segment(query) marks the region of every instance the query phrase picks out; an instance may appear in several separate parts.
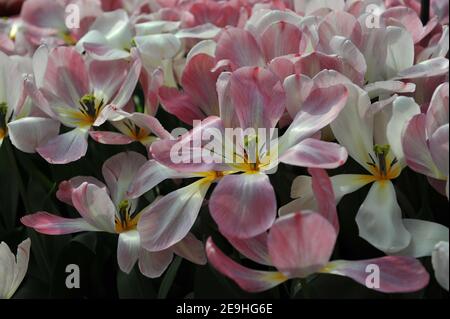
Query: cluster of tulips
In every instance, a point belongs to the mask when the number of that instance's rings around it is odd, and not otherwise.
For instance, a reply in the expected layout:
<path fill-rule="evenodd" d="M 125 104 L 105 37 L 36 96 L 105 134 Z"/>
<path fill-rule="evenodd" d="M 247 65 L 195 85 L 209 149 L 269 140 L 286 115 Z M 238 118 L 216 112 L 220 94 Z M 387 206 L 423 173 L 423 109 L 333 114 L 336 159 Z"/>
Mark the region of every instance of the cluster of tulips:
<path fill-rule="evenodd" d="M 37 156 L 52 165 L 66 165 L 84 158 L 92 145 L 127 145 L 125 150 L 104 161 L 100 176 L 75 176 L 58 184 L 55 198 L 79 212 L 77 219 L 46 211 L 23 211 L 19 223 L 42 234 L 59 235 L 86 232 L 105 232 L 118 235 L 117 262 L 121 272 L 130 273 L 137 263 L 140 272 L 151 279 L 162 276 L 176 255 L 200 266 L 208 264 L 248 292 L 263 292 L 293 278 L 306 285 L 313 274 L 326 273 L 348 277 L 375 290 L 388 293 L 419 291 L 429 285 L 430 275 L 421 262 L 431 257 L 434 278 L 448 291 L 449 229 L 436 221 L 405 217 L 397 196 L 396 179 L 407 169 L 427 177 L 422 180 L 448 201 L 449 193 L 449 59 L 448 1 L 431 1 L 430 16 L 424 18 L 420 0 L 223 0 L 24 0 L 19 14 L 0 20 L 0 145 Z M 342 198 L 366 186 L 369 190 L 358 209 L 354 222 L 361 238 L 381 253 L 375 258 L 360 260 L 331 260 L 340 230 L 340 216 L 347 213 L 336 208 Z M 33 243 L 28 239 L 18 246 L 17 258 L 5 243 L 0 244 L 0 297 L 11 298 L 25 276 Z M 214 240 L 194 227 L 201 209 L 205 209 L 221 237 L 240 254 L 239 260 L 224 253 Z M 280 204 L 280 190 L 271 180 L 293 166 L 305 168 L 291 185 L 292 202 Z M 225 137 L 227 129 L 242 129 L 233 141 L 225 138 L 212 143 L 197 136 L 220 134 Z M 165 114 L 185 128 L 180 135 L 160 115 Z M 163 194 L 158 186 L 168 180 L 177 185 L 173 191 Z M 378 269 L 379 278 L 371 286 L 367 279 L 372 265 Z M 273 132 L 265 140 L 258 134 L 261 130 Z M 231 157 L 219 151 L 229 146 L 233 149 Z M 352 162 L 356 171 L 338 170 Z M 174 160 L 174 150 L 182 149 L 181 160 Z"/>

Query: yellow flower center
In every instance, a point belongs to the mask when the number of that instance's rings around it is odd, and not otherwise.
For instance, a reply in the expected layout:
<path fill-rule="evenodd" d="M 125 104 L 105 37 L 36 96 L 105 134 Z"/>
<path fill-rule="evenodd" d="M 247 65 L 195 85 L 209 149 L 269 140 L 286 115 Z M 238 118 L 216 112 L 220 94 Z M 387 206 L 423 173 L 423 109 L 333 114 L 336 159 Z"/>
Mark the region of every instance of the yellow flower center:
<path fill-rule="evenodd" d="M 118 214 L 116 215 L 115 222 L 115 229 L 116 233 L 120 233 L 136 229 L 140 216 L 140 213 L 136 214 L 130 214 L 131 205 L 130 204 L 128 200 L 123 200 L 118 206 Z"/>
<path fill-rule="evenodd" d="M 378 161 L 377 161 L 369 154 L 371 162 L 366 163 L 370 166 L 370 170 L 375 179 L 380 181 L 383 180 L 389 180 L 394 179 L 398 177 L 401 171 L 397 158 L 390 151 L 390 145 L 378 145 L 378 144 L 374 146 L 374 152 L 376 156 Z"/>

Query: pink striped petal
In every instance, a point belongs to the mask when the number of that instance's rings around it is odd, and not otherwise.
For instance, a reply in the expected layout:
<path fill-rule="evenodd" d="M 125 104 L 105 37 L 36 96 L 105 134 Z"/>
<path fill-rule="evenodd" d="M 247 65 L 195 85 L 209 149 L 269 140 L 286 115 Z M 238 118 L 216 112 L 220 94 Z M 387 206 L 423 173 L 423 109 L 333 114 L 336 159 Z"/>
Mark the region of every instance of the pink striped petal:
<path fill-rule="evenodd" d="M 283 21 L 279 21 L 268 26 L 262 34 L 260 40 L 262 51 L 265 57 L 266 61 L 270 61 L 274 58 L 290 54 L 302 54 L 306 47 L 306 41 L 301 42 L 303 35 L 298 26 Z"/>
<path fill-rule="evenodd" d="M 339 167 L 346 162 L 348 155 L 346 149 L 338 144 L 323 141 L 311 138 L 307 138 L 291 148 L 281 155 L 279 161 L 288 164 L 303 167 L 310 167 L 330 169 Z"/>
<path fill-rule="evenodd" d="M 237 115 L 233 106 L 231 97 L 230 88 L 230 81 L 232 73 L 230 72 L 223 72 L 217 79 L 216 87 L 218 95 L 218 100 L 220 113 L 220 117 L 222 121 L 225 128 L 239 127 L 239 121 Z"/>
<path fill-rule="evenodd" d="M 427 134 L 430 138 L 436 130 L 441 126 L 449 123 L 449 83 L 447 82 L 440 85 L 436 89 L 433 94 L 430 104 L 426 114 L 426 128 Z"/>
<path fill-rule="evenodd" d="M 77 176 L 67 181 L 63 181 L 59 184 L 58 189 L 56 193 L 56 197 L 61 201 L 69 205 L 73 206 L 72 199 L 72 195 L 73 191 L 86 182 L 86 183 L 93 184 L 104 190 L 108 192 L 106 185 L 97 179 L 93 177 L 89 176 Z"/>
<path fill-rule="evenodd" d="M 153 158 L 162 164 L 177 171 L 190 173 L 197 172 L 222 171 L 231 170 L 227 163 L 234 163 L 231 152 L 223 149 L 223 140 L 226 135 L 222 120 L 214 116 L 210 116 L 201 122 L 196 124 L 192 130 L 177 139 L 163 140 L 155 141 L 151 146 L 150 150 Z"/>
<path fill-rule="evenodd" d="M 313 89 L 315 88 L 314 81 L 310 78 L 304 75 L 294 74 L 285 78 L 283 85 L 285 90 L 287 99 L 286 104 L 287 111 L 293 119 L 302 108 L 304 103 Z"/>
<path fill-rule="evenodd" d="M 127 196 L 130 198 L 137 198 L 153 188 L 163 181 L 170 178 L 183 178 L 192 177 L 191 175 L 184 173 L 180 173 L 161 164 L 154 160 L 150 160 L 141 166 L 137 173 L 135 175 L 128 189 Z"/>
<path fill-rule="evenodd" d="M 207 116 L 201 110 L 195 103 L 191 97 L 191 96 L 186 93 L 178 91 L 178 89 L 174 88 L 164 87 L 159 88 L 159 97 L 162 105 L 166 111 L 174 115 L 179 119 L 189 125 L 193 125 L 193 120 L 202 120 Z"/>
<path fill-rule="evenodd" d="M 276 199 L 274 191 L 267 175 L 257 173 L 255 174 L 250 174 L 228 175 L 222 178 L 216 187 L 210 198 L 209 206 L 212 217 L 218 225 L 221 232 L 225 235 L 230 237 L 247 238 L 254 237 L 264 232 L 271 227 L 276 217 Z"/>
<path fill-rule="evenodd" d="M 314 89 L 303 104 L 302 109 L 297 114 L 289 128 L 280 139 L 281 148 L 280 153 L 281 154 L 304 139 L 310 137 L 329 124 L 337 117 L 346 104 L 348 99 L 349 93 L 347 89 L 344 85 L 337 85 L 329 87 Z"/>
<path fill-rule="evenodd" d="M 276 76 L 268 70 L 256 67 L 245 67 L 233 72 L 231 78 L 230 91 L 232 103 L 241 125 L 242 129 L 251 128 L 265 128 L 269 129 L 275 127 L 285 110 L 285 94 L 281 84 Z"/>
<path fill-rule="evenodd" d="M 171 250 L 176 254 L 196 264 L 201 265 L 206 265 L 207 261 L 203 242 L 197 239 L 192 233 L 188 233 L 186 237 L 172 247 Z"/>
<path fill-rule="evenodd" d="M 375 290 L 387 293 L 414 292 L 423 289 L 429 282 L 429 275 L 426 270 L 419 261 L 412 257 L 387 256 L 387 257 L 358 261 L 335 261 L 328 264 L 324 272 L 349 277 L 357 282 Z M 379 274 L 379 282 L 372 277 Z"/>
<path fill-rule="evenodd" d="M 423 25 L 419 17 L 415 11 L 410 8 L 404 7 L 394 7 L 387 10 L 381 15 L 381 19 L 385 20 L 386 25 L 391 25 L 396 26 L 400 24 L 404 26 L 408 32 L 412 35 L 415 44 L 422 39 L 424 30 Z"/>
<path fill-rule="evenodd" d="M 115 132 L 97 131 L 90 131 L 89 134 L 92 139 L 97 142 L 102 144 L 111 145 L 126 145 L 131 143 L 135 141 L 136 140 L 132 138 L 123 134 Z"/>
<path fill-rule="evenodd" d="M 142 65 L 141 59 L 138 55 L 137 50 L 133 49 L 132 48 L 131 53 L 132 59 L 130 69 L 129 67 L 128 73 L 122 84 L 118 90 L 114 98 L 110 103 L 112 105 L 117 109 L 121 109 L 129 102 L 138 82 L 141 71 Z M 117 71 L 121 70 L 119 67 Z"/>
<path fill-rule="evenodd" d="M 336 204 L 332 181 L 327 174 L 325 170 L 321 169 L 313 168 L 309 168 L 308 171 L 312 177 L 312 186 L 314 194 L 317 204 L 318 208 L 318 212 L 328 220 L 334 227 L 337 234 L 339 231 L 339 221 L 336 208 Z"/>
<path fill-rule="evenodd" d="M 59 122 L 49 118 L 33 117 L 25 117 L 8 123 L 8 134 L 13 145 L 20 150 L 27 153 L 34 153 L 39 146 L 47 143 L 51 139 L 55 137 L 59 134 L 60 124 Z"/>
<path fill-rule="evenodd" d="M 25 226 L 30 227 L 34 229 L 38 232 L 49 235 L 57 235 L 68 234 L 86 231 L 101 231 L 92 225 L 82 218 L 65 218 L 47 213 L 48 212 L 38 212 L 33 214 L 22 217 L 21 221 Z"/>
<path fill-rule="evenodd" d="M 329 45 L 331 40 L 334 36 L 340 36 L 350 40 L 357 46 L 360 46 L 362 42 L 362 31 L 361 26 L 358 20 L 354 17 L 348 13 L 344 11 L 334 11 L 325 16 L 319 25 L 318 29 L 320 44 L 325 50 L 325 52 L 330 52 L 332 50 Z"/>
<path fill-rule="evenodd" d="M 221 273 L 232 280 L 241 288 L 246 291 L 253 292 L 261 292 L 272 288 L 286 281 L 288 278 L 278 272 L 259 271 L 250 269 L 240 265 L 225 255 L 214 243 L 211 238 L 209 238 L 206 245 L 206 252 L 210 263 Z"/>
<path fill-rule="evenodd" d="M 449 175 L 449 125 L 448 123 L 442 126 L 436 130 L 429 140 L 430 152 L 435 164 L 444 175 L 447 176 Z"/>
<path fill-rule="evenodd" d="M 90 93 L 90 83 L 86 66 L 82 56 L 76 51 L 74 47 L 59 47 L 52 50 L 49 55 L 47 67 L 44 80 L 44 87 L 63 100 L 66 105 L 72 107 L 79 105 L 79 99 L 85 95 Z"/>
<path fill-rule="evenodd" d="M 120 87 L 125 80 L 127 75 L 128 67 L 128 62 L 124 60 L 106 61 L 98 61 L 94 60 L 89 63 L 88 68 L 88 72 L 91 83 L 94 91 L 94 95 L 98 96 L 102 96 L 106 101 L 110 101 L 118 91 Z"/>
<path fill-rule="evenodd" d="M 204 180 L 200 180 L 196 182 L 172 192 L 157 201 L 143 210 L 137 227 L 142 241 L 142 247 L 150 251 L 160 251 L 169 248 L 182 240 L 189 232 L 197 217 L 207 191 L 209 189 L 210 183 Z"/>
<path fill-rule="evenodd" d="M 146 158 L 141 154 L 134 152 L 123 152 L 113 156 L 106 161 L 105 162 L 102 167 L 102 173 L 109 190 L 112 199 L 115 204 L 119 204 L 123 200 L 127 198 L 127 193 L 132 182 L 139 170 L 146 162 Z"/>
<path fill-rule="evenodd" d="M 39 147 L 35 150 L 48 162 L 54 164 L 64 164 L 76 161 L 86 154 L 88 145 L 87 141 L 88 133 L 86 129 L 77 128 L 51 139 L 45 144 Z"/>
<path fill-rule="evenodd" d="M 268 234 L 265 232 L 255 237 L 243 239 L 238 238 L 234 237 L 227 237 L 228 241 L 243 255 L 248 258 L 260 264 L 271 266 L 272 264 L 269 254 L 268 250 L 267 243 Z"/>
<path fill-rule="evenodd" d="M 426 77 L 432 77 L 442 75 L 448 73 L 449 67 L 449 60 L 443 57 L 439 57 L 421 62 L 399 72 L 394 79 L 414 79 Z"/>
<path fill-rule="evenodd" d="M 298 277 L 303 278 L 320 270 L 323 266 L 327 264 L 332 254 L 337 237 L 336 229 L 323 217 L 319 214 L 312 212 L 305 211 L 305 212 L 292 214 L 279 218 L 269 232 L 268 241 L 268 247 L 270 256 L 274 266 L 283 273 L 289 277 Z"/>
<path fill-rule="evenodd" d="M 115 222 L 116 208 L 105 190 L 93 184 L 84 183 L 72 192 L 72 201 L 74 206 L 80 214 L 88 223 L 105 232 L 115 233 Z"/>
<path fill-rule="evenodd" d="M 140 77 L 140 83 L 142 88 L 143 88 L 145 100 L 145 106 L 148 114 L 152 115 L 152 116 L 156 114 L 158 109 L 159 104 L 159 100 L 158 91 L 163 85 L 164 77 L 163 73 L 161 69 L 152 70 L 151 72 L 145 68 L 144 64 Z"/>
<path fill-rule="evenodd" d="M 440 177 L 440 173 L 431 156 L 426 138 L 426 115 L 420 114 L 415 116 L 406 123 L 402 135 L 402 146 L 406 162 L 409 167 L 415 171 L 430 177 L 438 178 Z"/>
<path fill-rule="evenodd" d="M 183 89 L 192 99 L 196 106 L 200 108 L 201 112 L 208 116 L 213 115 L 219 115 L 219 111 L 218 98 L 216 90 L 216 82 L 218 77 L 222 70 L 211 70 L 215 67 L 214 58 L 206 54 L 197 54 L 191 58 L 185 67 L 182 75 L 181 82 Z"/>
<path fill-rule="evenodd" d="M 147 277 L 152 278 L 157 278 L 161 276 L 165 271 L 172 261 L 173 259 L 173 254 L 170 249 L 156 252 L 150 252 L 144 249 L 140 249 L 139 256 L 139 268 L 142 274 Z"/>
<path fill-rule="evenodd" d="M 216 53 L 216 61 L 226 60 L 230 61 L 234 69 L 246 66 L 264 66 L 265 62 L 262 56 L 262 53 L 255 39 L 251 33 L 243 29 L 229 27 L 222 32 L 222 33 L 217 44 Z"/>

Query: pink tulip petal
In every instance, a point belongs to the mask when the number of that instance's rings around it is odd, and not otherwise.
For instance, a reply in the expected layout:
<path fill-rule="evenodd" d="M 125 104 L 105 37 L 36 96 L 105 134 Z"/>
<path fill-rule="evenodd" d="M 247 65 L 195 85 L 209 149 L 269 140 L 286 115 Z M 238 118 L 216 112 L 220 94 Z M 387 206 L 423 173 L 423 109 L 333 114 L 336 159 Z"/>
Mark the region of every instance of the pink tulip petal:
<path fill-rule="evenodd" d="M 288 278 L 278 272 L 258 271 L 247 268 L 240 265 L 225 255 L 214 243 L 211 238 L 209 238 L 206 245 L 206 252 L 210 263 L 220 272 L 227 277 L 231 279 L 240 287 L 245 291 L 254 292 L 261 292 L 272 288 L 286 281 Z"/>
<path fill-rule="evenodd" d="M 234 70 L 245 66 L 264 66 L 265 63 L 262 57 L 262 53 L 255 39 L 251 33 L 243 29 L 229 27 L 222 32 L 218 42 L 215 54 L 216 54 L 216 61 L 225 60 L 231 61 Z"/>
<path fill-rule="evenodd" d="M 216 89 L 216 82 L 218 77 L 222 70 L 218 70 L 212 71 L 215 65 L 214 58 L 206 54 L 197 54 L 190 59 L 184 69 L 181 81 L 184 91 L 191 97 L 196 106 L 198 106 L 204 114 L 208 116 L 213 115 L 219 115 L 219 110 L 218 99 Z"/>
<path fill-rule="evenodd" d="M 232 237 L 227 238 L 230 243 L 243 255 L 248 258 L 260 264 L 271 266 L 272 264 L 269 254 L 268 250 L 267 243 L 268 234 L 265 232 L 255 237 L 243 239 Z"/>
<path fill-rule="evenodd" d="M 93 140 L 97 142 L 102 144 L 113 145 L 126 145 L 131 143 L 135 141 L 135 140 L 130 137 L 127 136 L 120 133 L 115 132 L 97 131 L 90 131 L 89 134 Z"/>
<path fill-rule="evenodd" d="M 285 89 L 287 99 L 286 103 L 286 107 L 289 114 L 293 119 L 302 108 L 304 103 L 313 89 L 315 89 L 314 81 L 305 75 L 294 74 L 287 77 L 284 81 L 283 85 Z"/>
<path fill-rule="evenodd" d="M 8 126 L 8 134 L 13 145 L 20 150 L 27 153 L 34 153 L 39 146 L 47 143 L 51 139 L 55 137 L 59 134 L 60 124 L 59 122 L 52 119 L 37 117 L 25 117 L 9 123 Z"/>
<path fill-rule="evenodd" d="M 142 64 L 141 60 L 137 53 L 138 52 L 134 49 L 131 50 L 132 58 L 131 65 L 129 69 L 126 77 L 119 89 L 118 88 L 117 94 L 114 98 L 110 103 L 112 105 L 116 108 L 119 109 L 123 108 L 129 101 L 136 87 L 141 72 Z"/>
<path fill-rule="evenodd" d="M 163 165 L 159 163 L 154 160 L 150 160 L 141 166 L 138 172 L 137 172 L 128 189 L 127 196 L 130 198 L 137 198 L 153 188 L 163 181 L 170 178 L 176 178 L 193 177 L 185 173 L 180 173 Z"/>
<path fill-rule="evenodd" d="M 280 139 L 281 148 L 280 153 L 281 154 L 304 139 L 310 137 L 329 124 L 336 118 L 347 103 L 349 93 L 347 89 L 344 85 L 337 85 L 329 87 L 314 89 L 303 104 L 302 109 L 297 114 L 289 128 Z"/>
<path fill-rule="evenodd" d="M 334 248 L 337 237 L 336 229 L 323 217 L 319 214 L 306 211 L 302 213 L 295 213 L 279 218 L 269 232 L 268 241 L 268 247 L 270 256 L 274 266 L 283 273 L 289 277 L 299 277 L 303 278 L 319 270 L 328 263 Z"/>
<path fill-rule="evenodd" d="M 73 206 L 72 199 L 72 195 L 73 191 L 86 182 L 86 183 L 93 184 L 103 189 L 108 192 L 106 185 L 97 179 L 93 177 L 89 176 L 77 176 L 67 181 L 63 181 L 59 184 L 58 189 L 56 193 L 56 197 L 61 201 L 69 205 Z"/>
<path fill-rule="evenodd" d="M 270 61 L 274 58 L 290 54 L 302 54 L 306 46 L 306 42 L 302 40 L 303 35 L 298 26 L 283 21 L 279 21 L 268 26 L 262 34 L 261 37 L 261 45 L 262 51 L 265 57 L 266 61 Z"/>
<path fill-rule="evenodd" d="M 430 151 L 435 164 L 444 175 L 447 176 L 449 175 L 449 124 L 446 124 L 437 129 L 431 137 L 429 141 Z"/>
<path fill-rule="evenodd" d="M 440 173 L 431 156 L 426 138 L 426 115 L 422 114 L 419 114 L 410 119 L 406 124 L 402 134 L 402 145 L 407 165 L 415 171 L 428 176 L 436 178 L 440 177 Z"/>
<path fill-rule="evenodd" d="M 115 233 L 115 222 L 116 208 L 105 190 L 93 184 L 84 183 L 72 192 L 72 201 L 74 206 L 80 214 L 88 223 L 105 232 Z"/>
<path fill-rule="evenodd" d="M 312 186 L 314 194 L 317 204 L 318 208 L 318 212 L 328 220 L 334 227 L 337 233 L 339 233 L 339 221 L 336 208 L 336 204 L 332 181 L 328 176 L 325 170 L 313 168 L 309 168 L 308 171 L 312 177 Z"/>
<path fill-rule="evenodd" d="M 285 110 L 285 93 L 277 77 L 271 72 L 261 68 L 255 67 L 245 67 L 233 72 L 231 78 L 230 89 L 231 99 L 242 128 L 252 128 L 256 129 L 261 128 L 265 128 L 269 129 L 275 127 Z"/>
<path fill-rule="evenodd" d="M 51 51 L 48 58 L 48 62 L 44 80 L 44 86 L 57 96 L 63 100 L 66 105 L 74 108 L 79 105 L 79 100 L 85 95 L 91 93 L 90 83 L 86 66 L 82 56 L 72 47 L 57 47 Z"/>
<path fill-rule="evenodd" d="M 134 152 L 123 152 L 109 158 L 103 165 L 102 169 L 102 173 L 109 190 L 112 199 L 114 203 L 118 204 L 123 200 L 127 198 L 127 193 L 132 182 L 139 170 L 146 162 L 146 158 L 141 154 Z"/>
<path fill-rule="evenodd" d="M 180 92 L 176 88 L 162 87 L 159 90 L 159 95 L 162 105 L 166 111 L 174 115 L 182 121 L 189 125 L 193 125 L 193 120 L 203 120 L 206 116 L 187 93 Z"/>
<path fill-rule="evenodd" d="M 210 185 L 208 181 L 200 180 L 196 182 L 172 192 L 157 201 L 143 210 L 137 228 L 141 237 L 142 247 L 150 251 L 160 251 L 168 248 L 174 245 L 186 237 L 197 217 L 207 191 Z"/>
<path fill-rule="evenodd" d="M 32 1 L 24 2 L 21 13 L 21 16 L 24 21 L 34 26 L 41 28 L 51 28 L 63 30 L 66 28 L 64 22 L 65 13 L 64 10 L 64 6 L 60 3 L 56 1 L 48 0 L 36 0 Z"/>
<path fill-rule="evenodd" d="M 49 140 L 46 144 L 39 146 L 36 150 L 44 159 L 53 164 L 64 164 L 76 161 L 86 154 L 88 145 L 87 141 L 88 131 L 84 129 L 79 129 L 77 128 L 61 135 L 59 135 Z"/>
<path fill-rule="evenodd" d="M 362 31 L 361 26 L 357 19 L 348 13 L 344 11 L 333 11 L 324 17 L 320 24 L 318 28 L 320 43 L 328 53 L 331 49 L 329 46 L 331 39 L 335 36 L 340 36 L 350 40 L 357 46 L 360 46 L 362 42 Z"/>
<path fill-rule="evenodd" d="M 412 257 L 388 256 L 387 257 L 358 261 L 335 261 L 328 264 L 324 272 L 349 277 L 358 282 L 372 289 L 387 293 L 412 292 L 423 289 L 429 283 L 429 275 L 425 269 L 419 261 Z M 375 266 L 379 268 L 379 287 L 376 286 L 377 282 L 371 275 L 376 275 Z"/>
<path fill-rule="evenodd" d="M 21 221 L 25 226 L 30 227 L 34 229 L 38 232 L 49 235 L 57 235 L 68 234 L 86 231 L 100 231 L 92 225 L 82 218 L 65 218 L 47 213 L 48 212 L 38 212 L 33 214 L 22 217 Z"/>
<path fill-rule="evenodd" d="M 431 137 L 436 130 L 441 126 L 449 123 L 449 86 L 448 82 L 439 85 L 434 92 L 428 109 L 426 115 L 426 131 L 428 136 Z"/>
<path fill-rule="evenodd" d="M 210 211 L 213 218 L 218 225 L 220 231 L 228 237 L 247 238 L 254 237 L 264 232 L 273 225 L 276 215 L 276 200 L 274 190 L 266 174 L 252 174 L 227 175 L 219 182 L 211 196 L 209 204 Z"/>
<path fill-rule="evenodd" d="M 190 232 L 186 237 L 176 244 L 171 248 L 174 253 L 198 265 L 206 265 L 207 261 L 203 242 L 199 240 Z"/>
<path fill-rule="evenodd" d="M 348 156 L 346 149 L 338 144 L 323 141 L 311 138 L 307 138 L 285 152 L 279 159 L 282 163 L 303 167 L 310 167 L 330 169 L 339 167 L 344 164 Z"/>
<path fill-rule="evenodd" d="M 150 150 L 153 158 L 162 164 L 177 171 L 191 173 L 195 172 L 224 171 L 231 170 L 227 163 L 234 163 L 231 152 L 224 152 L 223 145 L 225 136 L 225 130 L 221 119 L 214 116 L 210 116 L 201 122 L 196 124 L 192 130 L 177 139 L 168 139 L 156 141 L 152 144 Z"/>
<path fill-rule="evenodd" d="M 146 250 L 141 248 L 139 254 L 139 268 L 142 274 L 147 277 L 152 278 L 157 278 L 161 276 L 173 260 L 173 252 L 169 249 L 156 252 L 150 252 Z"/>

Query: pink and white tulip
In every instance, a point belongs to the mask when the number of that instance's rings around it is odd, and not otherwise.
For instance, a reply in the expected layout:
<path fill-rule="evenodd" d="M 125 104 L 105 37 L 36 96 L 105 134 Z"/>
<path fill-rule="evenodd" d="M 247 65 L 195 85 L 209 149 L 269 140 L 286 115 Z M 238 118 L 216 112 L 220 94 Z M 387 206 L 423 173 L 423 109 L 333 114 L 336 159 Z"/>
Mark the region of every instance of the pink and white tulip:
<path fill-rule="evenodd" d="M 142 238 L 136 229 L 145 210 L 137 212 L 137 199 L 131 199 L 126 195 L 131 182 L 140 168 L 145 162 L 145 158 L 137 153 L 129 152 L 115 155 L 105 162 L 102 170 L 106 185 L 93 178 L 78 177 L 66 182 L 61 183 L 57 196 L 66 203 L 73 205 L 82 217 L 78 218 L 66 218 L 50 214 L 46 212 L 39 212 L 24 216 L 21 220 L 23 224 L 43 234 L 54 235 L 68 234 L 86 231 L 97 231 L 118 234 L 117 258 L 120 269 L 125 273 L 129 273 L 137 261 L 141 272 L 145 275 L 152 278 L 159 277 L 172 261 L 174 253 L 198 264 L 204 264 L 205 260 L 202 243 L 191 234 L 187 234 L 179 243 L 159 252 L 149 252 L 142 247 Z"/>

